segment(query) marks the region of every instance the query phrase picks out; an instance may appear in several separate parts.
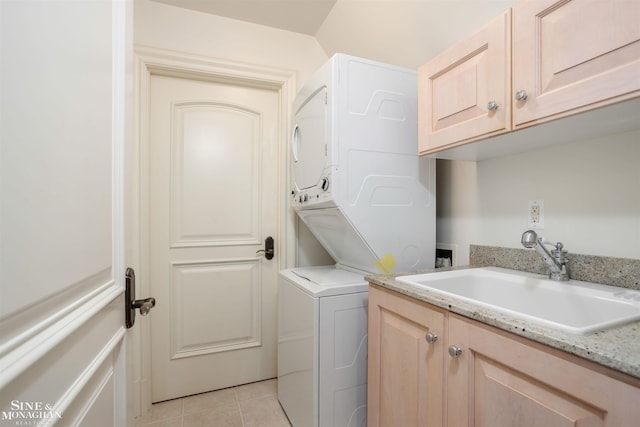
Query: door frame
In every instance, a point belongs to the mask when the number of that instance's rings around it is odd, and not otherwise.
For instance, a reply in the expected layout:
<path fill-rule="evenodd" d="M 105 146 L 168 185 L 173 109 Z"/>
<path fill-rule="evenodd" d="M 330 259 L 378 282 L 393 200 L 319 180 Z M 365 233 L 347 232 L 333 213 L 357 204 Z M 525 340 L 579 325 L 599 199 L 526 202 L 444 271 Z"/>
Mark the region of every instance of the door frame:
<path fill-rule="evenodd" d="M 243 85 L 276 91 L 279 97 L 279 110 L 277 132 L 278 163 L 276 167 L 278 176 L 278 223 L 275 238 L 275 249 L 279 255 L 279 270 L 295 264 L 295 212 L 290 208 L 289 191 L 290 167 L 289 152 L 290 148 L 291 108 L 296 89 L 295 71 L 192 54 L 136 45 L 134 49 L 135 71 L 135 134 L 133 151 L 138 156 L 129 163 L 131 188 L 127 227 L 133 241 L 131 258 L 137 272 L 137 298 L 148 297 L 150 292 L 149 275 L 149 187 L 148 183 L 149 165 L 149 104 L 151 76 L 177 77 Z M 139 319 L 140 323 L 133 332 L 135 336 L 131 340 L 133 355 L 133 410 L 135 417 L 147 413 L 151 407 L 151 347 L 149 322 Z"/>

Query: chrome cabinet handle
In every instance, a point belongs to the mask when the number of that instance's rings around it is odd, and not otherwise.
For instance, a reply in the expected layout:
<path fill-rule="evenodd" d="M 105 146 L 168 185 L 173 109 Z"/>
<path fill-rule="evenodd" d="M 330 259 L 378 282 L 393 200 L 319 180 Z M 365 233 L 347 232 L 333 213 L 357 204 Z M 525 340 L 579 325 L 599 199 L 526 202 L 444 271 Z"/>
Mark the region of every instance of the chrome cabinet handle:
<path fill-rule="evenodd" d="M 430 332 L 426 334 L 425 338 L 428 343 L 434 343 L 438 340 L 438 336 L 435 334 L 431 332 Z"/>
<path fill-rule="evenodd" d="M 457 358 L 462 354 L 463 350 L 462 348 L 452 345 L 450 347 L 449 345 L 448 351 L 449 355 L 454 358 Z"/>
<path fill-rule="evenodd" d="M 528 97 L 528 95 L 526 91 L 524 90 L 520 90 L 516 92 L 515 99 L 518 101 L 526 101 Z"/>
<path fill-rule="evenodd" d="M 488 101 L 487 108 L 490 111 L 494 111 L 498 109 L 499 107 L 498 103 L 494 100 L 493 100 L 489 102 Z"/>

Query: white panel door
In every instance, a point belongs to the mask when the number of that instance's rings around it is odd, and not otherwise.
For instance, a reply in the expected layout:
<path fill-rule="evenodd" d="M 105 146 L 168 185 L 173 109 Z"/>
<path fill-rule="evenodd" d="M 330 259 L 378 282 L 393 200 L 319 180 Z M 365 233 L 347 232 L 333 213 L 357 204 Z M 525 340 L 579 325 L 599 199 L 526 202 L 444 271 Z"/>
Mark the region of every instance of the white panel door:
<path fill-rule="evenodd" d="M 150 83 L 149 176 L 149 227 L 150 290 L 158 301 L 151 323 L 151 400 L 155 402 L 268 378 L 276 377 L 276 289 L 278 265 L 276 259 L 268 260 L 256 252 L 264 248 L 264 239 L 269 236 L 277 237 L 277 154 L 275 137 L 279 110 L 279 97 L 276 91 L 226 83 L 153 75 Z"/>
<path fill-rule="evenodd" d="M 124 297 L 123 152 L 128 109 L 125 87 L 127 83 L 126 56 L 132 52 L 130 21 L 133 5 L 119 1 L 0 1 L 0 84 L 1 90 L 0 163 L 0 425 L 127 426 L 126 330 L 124 324 Z"/>

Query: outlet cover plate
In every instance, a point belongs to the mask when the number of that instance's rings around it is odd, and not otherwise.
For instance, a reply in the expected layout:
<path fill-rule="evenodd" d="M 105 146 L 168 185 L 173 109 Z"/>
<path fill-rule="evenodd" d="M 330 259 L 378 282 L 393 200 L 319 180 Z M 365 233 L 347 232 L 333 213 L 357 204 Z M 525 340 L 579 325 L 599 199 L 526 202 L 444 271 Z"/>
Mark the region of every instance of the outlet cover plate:
<path fill-rule="evenodd" d="M 527 218 L 528 220 L 528 227 L 534 229 L 544 229 L 544 200 L 537 199 L 539 200 L 530 200 L 528 204 L 528 214 Z"/>

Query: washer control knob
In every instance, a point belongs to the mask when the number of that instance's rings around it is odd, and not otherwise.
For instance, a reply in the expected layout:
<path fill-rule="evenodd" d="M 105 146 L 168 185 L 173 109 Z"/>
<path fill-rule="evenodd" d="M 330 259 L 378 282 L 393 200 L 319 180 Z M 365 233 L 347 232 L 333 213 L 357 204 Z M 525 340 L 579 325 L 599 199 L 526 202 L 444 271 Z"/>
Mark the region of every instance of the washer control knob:
<path fill-rule="evenodd" d="M 325 177 L 321 179 L 321 189 L 326 192 L 329 188 L 329 179 L 326 177 Z"/>

